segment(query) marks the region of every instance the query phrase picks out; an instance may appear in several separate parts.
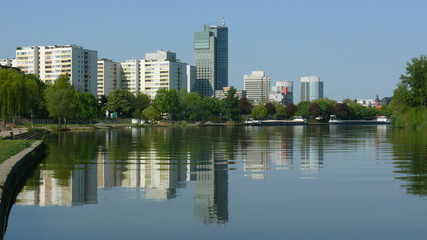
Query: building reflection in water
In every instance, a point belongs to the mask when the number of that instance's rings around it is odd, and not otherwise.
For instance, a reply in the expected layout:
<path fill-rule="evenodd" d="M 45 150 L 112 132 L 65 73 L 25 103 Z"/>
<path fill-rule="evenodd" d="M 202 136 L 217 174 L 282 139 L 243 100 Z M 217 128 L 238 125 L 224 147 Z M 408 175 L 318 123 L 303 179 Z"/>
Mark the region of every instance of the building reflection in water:
<path fill-rule="evenodd" d="M 223 224 L 228 222 L 228 163 L 226 153 L 215 153 L 213 145 L 209 151 L 196 154 L 191 152 L 176 155 L 172 154 L 162 155 L 155 141 L 145 141 L 144 149 L 136 146 L 144 139 L 144 129 L 132 129 L 132 142 L 128 145 L 135 145 L 125 151 L 128 155 L 122 160 L 114 159 L 113 147 L 117 147 L 117 137 L 112 131 L 106 131 L 105 142 L 97 147 L 96 159 L 92 162 L 73 164 L 70 176 L 66 179 L 56 179 L 54 170 L 45 170 L 45 166 L 41 164 L 40 170 L 36 172 L 35 181 L 39 183 L 24 187 L 17 199 L 17 205 L 56 206 L 76 206 L 76 205 L 97 203 L 98 190 L 106 190 L 116 187 L 130 188 L 132 196 L 158 201 L 163 201 L 177 197 L 177 188 L 181 188 L 186 186 L 185 180 L 195 181 L 194 212 L 195 217 L 206 224 Z"/>

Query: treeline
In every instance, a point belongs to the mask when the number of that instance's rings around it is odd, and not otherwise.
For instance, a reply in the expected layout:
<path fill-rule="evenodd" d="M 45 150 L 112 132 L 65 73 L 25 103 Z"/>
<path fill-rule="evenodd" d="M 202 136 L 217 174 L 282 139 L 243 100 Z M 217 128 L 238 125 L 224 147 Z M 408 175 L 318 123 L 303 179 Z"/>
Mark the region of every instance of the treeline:
<path fill-rule="evenodd" d="M 114 90 L 109 96 L 98 99 L 90 93 L 84 93 L 74 90 L 67 75 L 62 75 L 52 84 L 45 84 L 33 75 L 25 75 L 18 71 L 11 69 L 0 69 L 0 117 L 4 120 L 11 120 L 16 115 L 38 118 L 52 117 L 57 119 L 61 128 L 62 122 L 66 125 L 69 119 L 77 119 L 86 121 L 95 120 L 105 117 L 105 112 L 114 113 L 121 118 L 134 118 L 143 119 L 149 122 L 162 119 L 176 120 L 222 122 L 231 121 L 240 122 L 249 118 L 258 119 L 291 119 L 298 115 L 308 119 L 315 119 L 327 121 L 330 115 L 336 115 L 338 119 L 361 119 L 368 120 L 373 119 L 380 115 L 390 115 L 388 108 L 377 109 L 360 105 L 348 99 L 341 103 L 325 98 L 310 102 L 301 102 L 297 105 L 291 104 L 284 106 L 278 103 L 268 102 L 254 105 L 246 98 L 238 99 L 235 88 L 231 87 L 225 98 L 221 100 L 211 97 L 203 97 L 196 93 L 190 93 L 173 89 L 160 89 L 154 99 L 143 93 L 133 94 L 127 90 L 119 89 Z"/>
<path fill-rule="evenodd" d="M 394 91 L 393 99 L 390 105 L 390 107 L 393 113 L 393 125 L 402 128 L 425 129 L 427 128 L 427 61 L 426 56 L 420 56 L 420 58 L 413 58 L 412 61 L 407 63 L 406 71 L 406 75 L 401 75 L 400 79 L 401 81 L 398 86 Z"/>

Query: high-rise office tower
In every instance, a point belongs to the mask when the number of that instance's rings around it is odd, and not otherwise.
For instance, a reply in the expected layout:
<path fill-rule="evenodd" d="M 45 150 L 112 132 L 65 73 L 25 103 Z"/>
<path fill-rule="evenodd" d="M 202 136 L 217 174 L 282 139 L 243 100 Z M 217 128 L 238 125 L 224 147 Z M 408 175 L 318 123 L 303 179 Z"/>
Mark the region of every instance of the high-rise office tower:
<path fill-rule="evenodd" d="M 268 100 L 269 96 L 270 84 L 270 77 L 269 77 L 265 75 L 265 71 L 252 71 L 251 74 L 245 75 L 244 76 L 244 89 L 246 92 L 246 97 L 251 100 L 252 100 L 256 103 L 260 102 L 262 100 Z"/>
<path fill-rule="evenodd" d="M 221 90 L 228 85 L 228 26 L 226 26 L 223 19 L 223 22 L 221 26 L 213 26 L 205 25 L 203 31 L 197 32 L 194 33 L 194 46 L 195 54 L 196 76 L 196 83 L 193 89 L 204 96 L 213 96 L 216 89 L 217 90 Z"/>
<path fill-rule="evenodd" d="M 323 86 L 323 82 L 320 81 L 320 77 L 316 76 L 308 76 L 306 77 L 301 77 L 301 102 L 304 101 L 312 101 L 318 99 L 323 98 L 324 94 L 323 95 L 324 90 Z"/>

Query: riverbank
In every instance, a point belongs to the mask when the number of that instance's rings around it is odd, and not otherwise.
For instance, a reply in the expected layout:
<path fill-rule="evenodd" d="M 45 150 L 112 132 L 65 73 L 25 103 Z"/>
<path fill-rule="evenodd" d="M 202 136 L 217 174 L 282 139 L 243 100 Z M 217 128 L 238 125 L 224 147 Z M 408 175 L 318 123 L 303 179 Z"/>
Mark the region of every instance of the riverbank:
<path fill-rule="evenodd" d="M 7 140 L 0 140 L 0 164 L 7 159 L 8 159 L 18 153 L 27 148 L 31 146 L 34 141 L 28 140 L 17 140 L 13 141 Z"/>
<path fill-rule="evenodd" d="M 4 161 L 0 165 L 0 235 L 1 239 L 3 238 L 7 225 L 9 213 L 15 201 L 17 196 L 28 177 L 34 170 L 34 169 L 43 157 L 45 152 L 45 144 L 40 140 L 34 142 L 28 147 Z M 14 142 L 15 140 L 9 140 L 10 142 Z"/>

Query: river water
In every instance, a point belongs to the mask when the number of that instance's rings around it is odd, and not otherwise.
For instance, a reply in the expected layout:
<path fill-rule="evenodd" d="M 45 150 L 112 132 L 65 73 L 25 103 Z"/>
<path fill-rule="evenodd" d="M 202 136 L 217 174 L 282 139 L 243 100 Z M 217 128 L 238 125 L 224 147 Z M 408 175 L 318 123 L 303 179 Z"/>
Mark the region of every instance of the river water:
<path fill-rule="evenodd" d="M 24 186 L 10 214 L 5 239 L 269 239 L 412 239 L 425 239 L 427 226 L 427 134 L 423 132 L 396 130 L 389 126 L 308 126 L 264 127 L 134 128 L 88 131 L 75 131 L 48 135 L 45 140 L 49 148 L 47 156 Z"/>

